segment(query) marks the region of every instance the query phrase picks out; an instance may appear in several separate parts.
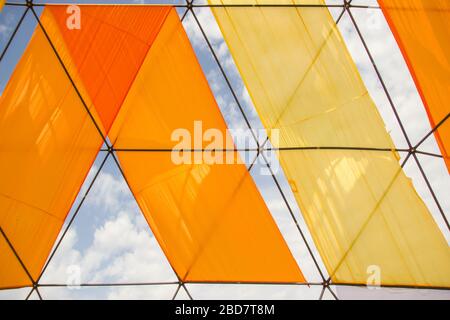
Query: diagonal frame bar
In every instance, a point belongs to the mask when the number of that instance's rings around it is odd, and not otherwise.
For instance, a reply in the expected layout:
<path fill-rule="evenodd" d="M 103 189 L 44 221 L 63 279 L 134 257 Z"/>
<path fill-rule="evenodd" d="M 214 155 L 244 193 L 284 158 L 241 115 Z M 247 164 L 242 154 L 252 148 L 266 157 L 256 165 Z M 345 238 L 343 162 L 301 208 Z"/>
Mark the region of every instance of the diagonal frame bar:
<path fill-rule="evenodd" d="M 447 120 L 450 116 L 449 114 L 429 133 L 415 146 L 412 145 L 404 126 L 385 83 L 377 66 L 369 48 L 351 11 L 350 6 L 346 6 L 346 10 L 359 37 L 371 62 L 388 100 L 403 134 L 407 142 L 414 159 L 429 190 L 436 205 L 437 206 L 441 216 L 446 224 L 447 230 L 450 230 L 450 226 L 449 222 L 437 197 L 428 179 L 416 154 L 417 146 L 421 144 L 426 138 Z M 344 0 L 346 2 L 348 1 Z"/>
<path fill-rule="evenodd" d="M 45 272 L 47 268 L 61 244 L 74 221 L 81 209 L 87 197 L 95 183 L 107 160 L 111 153 L 107 153 L 103 159 L 100 165 L 93 178 L 89 184 L 87 189 L 83 196 L 74 212 L 67 225 L 53 249 L 37 280 L 38 283 Z"/>
<path fill-rule="evenodd" d="M 120 165 L 114 153 L 126 151 L 159 151 L 155 149 L 141 150 L 114 149 L 108 142 L 101 131 L 73 81 L 41 23 L 33 7 L 34 6 L 42 6 L 45 4 L 39 3 L 34 4 L 31 0 L 24 3 L 19 3 L 7 2 L 6 5 L 15 6 L 25 6 L 27 7 L 5 48 L 2 52 L 0 61 L 2 60 L 23 20 L 30 8 L 40 27 L 43 31 L 52 47 L 74 88 L 79 96 L 91 119 L 96 126 L 107 148 L 100 150 L 108 152 L 103 162 L 111 155 L 121 171 Z M 438 201 L 416 154 L 420 154 L 433 157 L 442 157 L 441 155 L 417 150 L 418 147 L 441 125 L 450 118 L 450 113 L 421 140 L 413 148 L 405 131 L 404 134 L 410 149 L 401 149 L 395 150 L 401 152 L 409 152 L 402 166 L 402 168 L 410 156 L 414 158 L 441 213 L 449 229 L 448 222 Z M 390 96 L 378 70 L 362 35 L 350 11 L 350 8 L 379 9 L 379 7 L 373 6 L 352 5 L 350 1 L 344 0 L 344 5 L 256 5 L 256 7 L 278 7 L 282 6 L 299 7 L 336 7 L 344 9 L 341 15 L 346 11 L 348 12 L 356 29 L 363 43 L 380 80 L 383 84 L 386 94 Z M 182 20 L 190 10 L 191 11 L 208 44 L 235 99 L 239 106 L 241 106 L 236 95 L 210 43 L 206 36 L 200 23 L 197 18 L 193 9 L 197 7 L 211 7 L 212 5 L 193 4 L 194 1 L 186 0 L 187 5 L 171 5 L 175 7 L 182 7 L 186 8 Z M 39 298 L 43 299 L 37 287 L 52 287 L 65 286 L 67 285 L 49 284 L 38 284 L 40 279 L 65 234 L 75 218 L 76 214 L 75 212 L 56 247 L 43 270 L 37 282 L 33 282 L 33 287 L 27 297 L 27 300 L 35 290 Z M 174 299 L 182 286 L 185 289 L 190 299 L 192 298 L 184 283 L 190 283 L 192 282 L 181 282 L 152 283 L 83 284 L 82 286 L 90 287 L 97 286 L 112 286 L 172 284 L 179 284 L 177 291 L 174 296 Z M 323 286 L 322 296 L 327 288 L 337 300 L 337 297 L 329 286 L 356 286 L 367 287 L 367 285 L 357 284 L 351 284 L 333 283 L 327 281 L 322 283 L 310 283 L 305 285 L 318 285 Z M 398 286 L 391 286 L 381 285 L 381 287 L 415 289 L 425 289 L 450 290 L 450 288 L 432 287 Z M 247 149 L 245 150 L 257 151 L 265 160 L 267 166 L 271 170 L 270 165 L 264 155 L 265 149 Z M 328 147 L 309 147 L 308 150 L 320 150 Z M 242 114 L 248 123 L 249 129 L 253 130 L 242 108 Z M 403 128 L 400 117 L 397 117 L 398 124 Z M 234 5 L 217 5 L 224 7 L 229 7 Z M 393 102 L 391 106 L 397 116 Z M 2 229 L 0 228 L 2 235 L 7 239 Z M 84 196 L 82 202 L 83 202 L 89 191 L 87 191 Z M 294 146 L 288 150 L 297 150 Z M 267 150 L 275 150 L 275 148 L 267 148 Z M 380 151 L 394 151 L 392 150 L 377 150 Z M 20 258 L 16 254 L 17 259 L 21 262 Z M 200 283 L 203 284 L 210 284 L 211 282 Z M 219 284 L 228 284 L 223 282 L 219 282 Z M 96 174 L 96 176 L 100 173 L 101 169 Z M 275 176 L 274 181 L 278 182 Z M 93 181 L 88 189 L 93 185 Z M 81 207 L 81 203 L 76 211 Z M 235 284 L 244 284 L 242 283 L 232 283 Z M 284 197 L 283 191 L 280 191 Z M 335 149 L 343 149 L 339 147 Z M 272 283 L 264 283 L 269 285 Z"/>
<path fill-rule="evenodd" d="M 14 39 L 24 20 L 29 10 L 29 7 L 27 7 L 24 11 L 21 17 L 18 22 L 17 26 L 14 29 L 7 43 L 0 56 L 0 62 L 2 61 L 5 55 Z"/>
<path fill-rule="evenodd" d="M 273 180 L 276 184 L 277 188 L 280 193 L 292 219 L 297 229 L 300 234 L 303 241 L 323 281 L 324 288 L 325 288 L 326 282 L 325 277 L 322 271 L 304 234 L 297 219 L 294 214 L 290 205 L 282 189 L 280 184 L 273 171 L 267 158 L 265 157 L 264 152 L 260 152 L 262 156 L 266 166 L 270 172 Z M 203 28 L 192 7 L 190 9 L 197 24 L 207 44 L 209 49 L 213 56 L 215 61 L 218 66 L 220 71 L 226 82 L 228 87 L 231 92 L 240 112 L 244 119 L 249 130 L 253 133 L 255 133 L 248 119 L 232 86 L 230 81 L 225 72 L 216 53 Z M 336 24 L 339 22 L 345 11 L 345 8 L 341 13 L 336 22 Z M 253 136 L 259 148 L 261 148 L 258 140 L 254 134 Z M 268 140 L 268 136 L 264 143 L 265 144 Z M 328 288 L 330 291 L 332 290 Z"/>
<path fill-rule="evenodd" d="M 20 257 L 17 251 L 6 234 L 2 227 L 0 225 L 0 232 L 1 236 L 6 242 L 8 246 L 14 255 L 34 287 L 36 284 L 36 282 L 31 275 L 29 271 Z M 0 64 L 3 59 L 6 53 L 10 47 L 27 14 L 29 10 L 28 6 L 24 11 L 19 20 L 17 24 L 9 38 L 0 56 Z"/>
<path fill-rule="evenodd" d="M 114 161 L 130 191 L 131 188 L 126 177 L 114 152 L 111 145 L 106 138 L 102 132 L 99 126 L 96 122 L 94 118 L 76 85 L 58 53 L 55 47 L 40 20 L 33 7 L 33 3 L 30 3 L 30 7 L 41 29 L 45 35 L 47 39 L 65 72 L 82 103 L 89 116 L 102 138 L 103 142 L 107 147 L 109 151 L 103 161 L 101 167 L 98 171 L 95 178 L 97 177 L 110 154 Z M 177 277 L 181 286 L 183 286 L 189 297 L 192 301 L 192 297 L 187 289 L 184 284 L 182 280 L 178 275 L 171 264 L 172 269 Z M 41 275 L 41 276 L 47 267 L 59 246 L 63 238 L 61 238 L 46 265 Z M 78 213 L 83 203 L 85 198 L 91 189 L 93 184 L 94 180 L 89 187 L 82 201 L 76 211 Z M 76 215 L 76 213 L 72 218 L 68 226 L 62 235 L 64 236 L 70 227 Z M 188 10 L 187 9 L 185 14 L 184 14 L 182 20 L 184 18 Z M 37 288 L 35 288 L 37 292 Z"/>
<path fill-rule="evenodd" d="M 217 65 L 222 75 L 225 80 L 228 87 L 238 107 L 240 112 L 243 117 L 248 128 L 252 133 L 255 140 L 258 146 L 260 145 L 248 118 L 244 111 L 242 106 L 239 100 L 223 67 L 219 60 L 217 55 L 198 18 L 195 13 L 192 7 L 191 10 L 192 14 L 202 34 L 204 39 L 207 44 L 209 49 L 212 54 Z M 289 211 L 291 216 L 294 220 L 294 222 L 303 239 L 306 239 L 303 232 L 300 227 L 298 221 L 293 212 L 274 174 L 270 167 L 270 165 L 265 157 L 264 158 L 266 165 L 271 172 L 272 177 L 276 183 L 276 184 Z M 312 250 L 308 243 L 305 243 L 317 269 L 322 279 L 325 280 L 323 273 L 319 266 L 318 262 L 312 252 Z"/>

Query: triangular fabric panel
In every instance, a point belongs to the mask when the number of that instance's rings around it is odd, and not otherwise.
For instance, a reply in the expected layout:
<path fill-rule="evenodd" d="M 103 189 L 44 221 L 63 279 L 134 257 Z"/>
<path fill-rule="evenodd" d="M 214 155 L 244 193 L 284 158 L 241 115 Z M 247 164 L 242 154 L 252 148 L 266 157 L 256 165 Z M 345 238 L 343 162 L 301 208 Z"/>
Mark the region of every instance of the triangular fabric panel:
<path fill-rule="evenodd" d="M 327 270 L 334 283 L 366 284 L 373 272 L 378 276 L 381 284 L 450 287 L 450 250 L 438 226 L 400 167 L 397 153 L 389 151 L 335 150 L 290 150 L 280 151 L 280 161 Z M 247 7 L 214 7 L 213 11 L 258 112 L 266 128 L 279 131 L 280 140 L 271 142 L 277 147 L 366 147 L 395 149 L 393 143 L 376 108 L 361 79 L 334 21 L 327 8 Z M 211 4 L 227 3 L 257 3 L 249 0 L 228 1 L 209 0 Z M 285 0 L 278 3 L 290 4 L 303 2 Z M 323 1 L 315 0 L 311 4 L 324 5 Z"/>
<path fill-rule="evenodd" d="M 200 281 L 275 282 L 304 282 L 303 277 L 297 265 L 244 164 L 232 164 L 192 163 L 175 164 L 170 151 L 178 143 L 170 140 L 175 129 L 186 129 L 194 140 L 195 121 L 201 121 L 202 132 L 214 128 L 226 138 L 226 125 L 187 37 L 175 9 L 172 9 L 150 51 L 111 130 L 110 138 L 118 152 L 120 163 L 137 201 L 162 248 L 180 279 L 187 282 Z M 141 152 L 137 150 L 164 148 L 168 151 Z M 239 155 L 231 150 L 227 155 L 237 161 Z M 208 152 L 191 152 L 192 157 L 199 154 L 205 156 Z M 216 156 L 224 155 L 217 151 Z"/>
<path fill-rule="evenodd" d="M 38 27 L 0 99 L 0 225 L 11 243 L 33 278 L 37 279 L 75 198 L 102 143 L 102 139 L 92 122 L 41 29 Z M 0 288 L 22 284 L 29 281 L 21 266 L 11 260 L 17 258 L 3 249 L 0 253 L 0 274 L 9 276 L 0 278 Z M 54 37 L 53 42 L 61 44 L 62 38 Z M 67 69 L 74 72 L 74 65 L 67 64 Z M 60 54 L 65 56 L 64 46 L 60 46 Z"/>
<path fill-rule="evenodd" d="M 86 105 L 83 104 L 52 48 L 45 34 L 38 25 L 31 41 L 10 80 L 0 100 L 0 225 L 33 278 L 37 279 L 76 196 L 103 142 L 100 132 L 106 135 L 153 41 L 169 11 L 167 7 L 149 7 L 139 10 L 124 6 L 80 6 L 80 29 L 68 28 L 64 19 L 74 13 L 66 9 L 72 6 L 47 6 L 39 19 Z M 9 259 L 16 258 L 6 252 L 1 252 L 0 274 L 22 274 L 21 281 L 16 277 L 1 278 L 0 287 L 15 286 L 30 281 Z"/>
<path fill-rule="evenodd" d="M 433 128 L 445 118 L 448 118 L 434 133 L 450 174 L 450 42 L 450 1 L 444 0 L 379 0 L 380 5 L 405 59 L 423 101 L 431 124 Z"/>
<path fill-rule="evenodd" d="M 142 6 L 109 6 L 81 5 L 77 6 L 57 5 L 50 5 L 45 8 L 51 13 L 64 39 L 73 61 L 92 101 L 102 121 L 103 128 L 108 132 L 146 55 L 169 11 L 170 7 Z"/>

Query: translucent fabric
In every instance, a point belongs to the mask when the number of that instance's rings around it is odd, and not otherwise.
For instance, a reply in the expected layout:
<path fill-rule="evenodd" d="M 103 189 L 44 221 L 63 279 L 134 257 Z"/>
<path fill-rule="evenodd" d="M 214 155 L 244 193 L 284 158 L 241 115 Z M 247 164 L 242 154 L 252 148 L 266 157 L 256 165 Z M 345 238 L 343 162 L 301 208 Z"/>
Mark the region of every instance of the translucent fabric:
<path fill-rule="evenodd" d="M 444 0 L 379 0 L 380 5 L 405 59 L 425 106 L 432 128 L 439 124 L 443 119 L 448 118 L 434 133 L 447 167 L 450 173 L 450 120 L 448 120 L 450 112 L 450 1 Z"/>
<path fill-rule="evenodd" d="M 141 6 L 100 6 L 82 5 L 78 6 L 79 11 L 72 11 L 68 5 L 50 5 L 45 8 L 51 14 L 63 37 L 70 54 L 70 58 L 77 67 L 77 71 L 86 88 L 88 94 L 95 106 L 106 132 L 108 132 L 150 47 L 159 31 L 171 7 Z M 70 19 L 79 19 L 79 29 L 77 28 L 76 21 Z"/>
<path fill-rule="evenodd" d="M 450 287 L 450 250 L 440 230 L 398 163 L 398 155 L 393 151 L 380 151 L 360 150 L 366 148 L 394 148 L 393 143 L 375 106 L 364 85 L 327 7 L 214 7 L 213 12 L 261 119 L 267 129 L 279 131 L 279 141 L 270 140 L 276 147 L 292 149 L 280 151 L 280 162 L 328 272 L 333 282 L 365 284 L 375 279 L 375 283 L 387 285 L 400 285 Z M 274 2 L 245 0 L 231 1 L 209 0 L 210 4 L 260 4 Z M 277 2 L 289 4 L 305 2 L 284 0 Z M 323 1 L 315 0 L 307 3 L 322 5 Z M 315 150 L 303 150 L 311 147 Z"/>
<path fill-rule="evenodd" d="M 162 248 L 180 279 L 189 282 L 201 281 L 274 282 L 304 282 L 303 277 L 276 225 L 244 164 L 238 163 L 239 155 L 232 151 L 225 155 L 219 151 L 214 154 L 224 159 L 228 156 L 236 164 L 221 164 L 195 160 L 194 156 L 213 156 L 208 152 L 190 152 L 190 160 L 178 164 L 173 161 L 171 149 L 178 143 L 171 140 L 172 133 L 178 129 L 185 129 L 192 140 L 190 148 L 194 148 L 194 139 L 200 138 L 200 149 L 209 145 L 195 133 L 196 120 L 202 127 L 201 135 L 209 129 L 216 129 L 223 137 L 227 137 L 226 126 L 210 89 L 176 12 L 173 8 L 152 47 L 127 97 L 110 134 L 110 138 L 118 152 L 120 162 L 128 182 L 139 205 Z M 144 150 L 149 148 L 166 150 L 149 152 Z"/>
<path fill-rule="evenodd" d="M 101 137 L 92 122 L 41 29 L 38 27 L 0 99 L 0 226 L 32 277 L 36 281 L 62 226 L 65 219 L 102 143 Z M 0 288 L 29 285 L 31 281 L 1 234 L 0 237 Z M 60 46 L 60 55 L 67 56 L 64 46 Z M 54 33 L 55 44 L 64 41 Z M 74 64 L 67 64 L 68 71 L 74 72 Z M 80 84 L 80 91 L 85 92 Z M 75 77 L 78 84 L 82 83 Z"/>
<path fill-rule="evenodd" d="M 35 282 L 36 281 L 75 198 L 103 142 L 102 137 L 106 135 L 150 47 L 169 11 L 170 7 L 149 7 L 143 8 L 120 6 L 79 6 L 80 29 L 69 28 L 68 20 L 77 12 L 69 10 L 70 6 L 46 6 L 40 18 L 42 25 L 79 92 L 79 97 L 41 28 L 37 27 L 30 43 L 2 95 L 0 108 L 0 225 Z M 31 281 L 12 252 L 2 250 L 0 254 L 0 287 L 30 285 Z M 97 129 L 86 109 L 87 107 L 98 127 Z M 10 246 L 2 242 L 2 248 Z M 81 96 L 86 104 L 82 104 Z"/>

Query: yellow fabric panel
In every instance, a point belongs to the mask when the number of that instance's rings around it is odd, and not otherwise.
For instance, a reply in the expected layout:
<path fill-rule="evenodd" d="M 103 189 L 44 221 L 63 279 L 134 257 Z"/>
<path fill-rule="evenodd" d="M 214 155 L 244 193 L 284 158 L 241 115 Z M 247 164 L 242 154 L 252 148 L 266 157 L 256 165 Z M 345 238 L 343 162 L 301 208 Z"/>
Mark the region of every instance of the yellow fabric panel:
<path fill-rule="evenodd" d="M 410 70 L 427 111 L 430 122 L 433 128 L 450 114 L 450 4 L 449 0 L 379 0 L 380 5 L 392 31 L 397 41 Z M 435 136 L 440 148 L 450 174 L 450 120 L 446 120 L 435 132 Z"/>
<path fill-rule="evenodd" d="M 37 279 L 55 241 L 74 200 L 89 170 L 102 143 L 101 138 L 83 106 L 41 29 L 37 27 L 29 44 L 0 99 L 0 225 L 33 278 Z M 14 262 L 15 256 L 10 252 L 2 250 L 0 254 L 0 275 L 0 288 L 30 283 L 21 266 Z M 47 29 L 63 57 L 68 55 L 56 30 L 56 26 L 48 20 L 46 13 L 41 18 L 46 23 Z M 68 68 L 72 73 L 74 66 L 67 64 Z M 80 81 L 74 77 L 81 91 Z"/>
<path fill-rule="evenodd" d="M 5 0 L 0 0 L 0 12 L 1 12 L 5 3 Z"/>
<path fill-rule="evenodd" d="M 244 164 L 174 164 L 171 158 L 171 152 L 146 152 L 118 151 L 119 160 L 136 199 L 156 237 L 178 276 L 185 281 L 304 282 L 303 277 Z M 202 121 L 203 131 L 214 128 L 226 136 L 226 126 L 175 10 L 173 8 L 149 53 L 110 132 L 110 137 L 117 149 L 130 148 L 175 148 L 175 142 L 171 141 L 171 134 L 175 129 L 186 128 L 192 136 L 194 121 Z M 232 157 L 238 158 L 238 154 L 230 151 Z"/>
<path fill-rule="evenodd" d="M 366 283 L 372 265 L 378 266 L 381 273 L 381 283 L 387 285 L 450 286 L 450 251 L 445 239 L 426 207 L 401 169 L 395 152 L 347 150 L 285 150 L 280 152 L 280 161 L 327 270 L 334 283 Z M 348 52 L 341 36 L 327 8 L 218 8 L 213 11 L 258 112 L 266 128 L 279 130 L 280 140 L 271 142 L 278 147 L 355 147 L 394 148 L 393 143 L 375 106 L 368 93 Z M 234 2 L 209 0 L 213 4 Z M 234 3 L 257 3 L 240 0 Z M 317 0 L 310 3 L 323 4 Z"/>

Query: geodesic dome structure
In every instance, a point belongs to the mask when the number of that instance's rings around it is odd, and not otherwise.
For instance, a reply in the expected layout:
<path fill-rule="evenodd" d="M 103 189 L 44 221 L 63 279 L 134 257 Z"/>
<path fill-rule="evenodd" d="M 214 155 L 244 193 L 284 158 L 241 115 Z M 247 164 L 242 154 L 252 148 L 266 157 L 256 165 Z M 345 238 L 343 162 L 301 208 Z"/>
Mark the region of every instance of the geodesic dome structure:
<path fill-rule="evenodd" d="M 223 297 L 221 293 L 237 294 L 227 286 L 254 287 L 239 297 L 258 297 L 259 287 L 270 297 L 325 298 L 347 297 L 344 287 L 368 291 L 371 287 L 447 294 L 450 283 L 450 264 L 448 210 L 450 117 L 449 1 L 400 0 L 358 1 L 289 0 L 283 1 L 211 0 L 126 4 L 122 3 L 56 4 L 33 1 L 6 2 L 1 16 L 14 27 L 4 29 L 7 36 L 1 43 L 2 93 L 0 104 L 0 208 L 0 288 L 4 294 L 22 289 L 23 298 L 52 296 L 50 290 L 66 288 L 165 288 L 150 297 L 175 298 L 183 293 L 189 298 Z M 140 218 L 133 218 L 122 212 L 92 232 L 93 250 L 72 249 L 63 277 L 52 278 L 61 268 L 52 265 L 83 209 L 101 196 L 118 203 L 123 192 L 129 192 Z M 162 262 L 161 279 L 148 256 L 137 261 L 138 252 L 150 250 L 140 239 L 150 236 Z M 398 55 L 389 66 L 378 60 L 383 42 Z M 359 13 L 380 15 L 386 31 L 358 19 Z M 107 169 L 116 171 L 109 177 L 124 182 L 91 196 L 92 191 L 112 182 L 101 175 Z M 78 228 L 81 237 L 95 220 L 92 212 Z M 363 28 L 368 28 L 378 39 L 376 50 L 372 50 Z M 384 79 L 382 72 L 410 82 L 409 91 L 398 87 L 397 78 Z M 156 277 L 138 277 L 137 264 Z M 131 256 L 124 251 L 130 241 L 136 245 Z M 90 274 L 102 264 L 104 277 Z M 112 211 L 108 202 L 100 202 L 101 210 Z M 379 289 L 378 298 L 390 292 Z M 202 287 L 213 287 L 202 296 Z M 117 267 L 128 259 L 128 267 Z M 77 269 L 78 260 L 87 263 Z M 123 270 L 133 270 L 121 278 Z"/>

